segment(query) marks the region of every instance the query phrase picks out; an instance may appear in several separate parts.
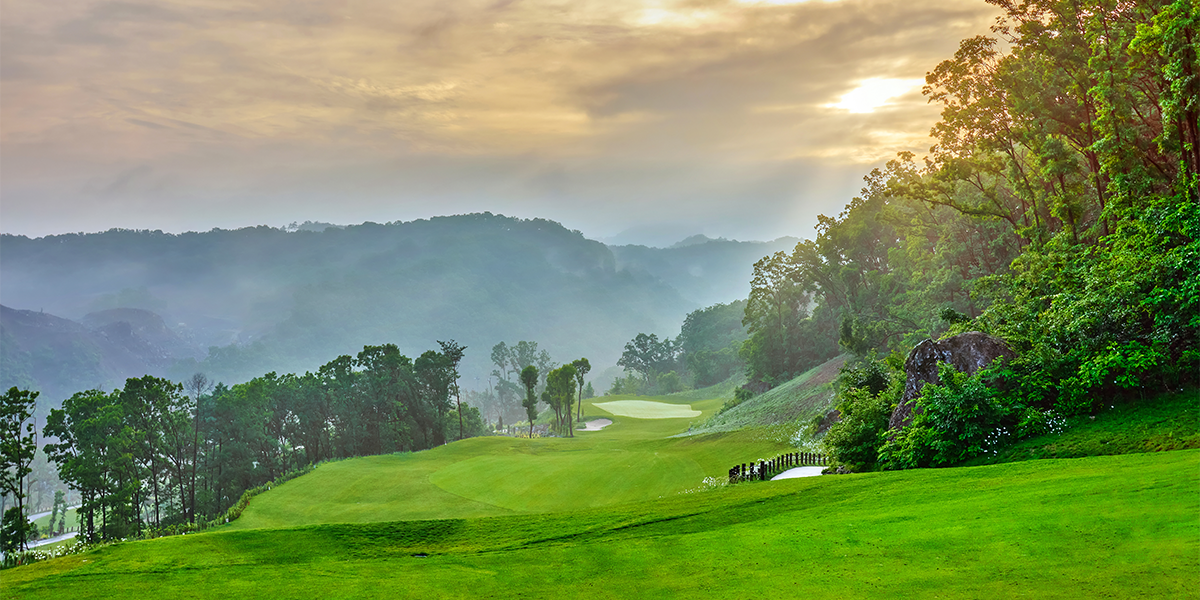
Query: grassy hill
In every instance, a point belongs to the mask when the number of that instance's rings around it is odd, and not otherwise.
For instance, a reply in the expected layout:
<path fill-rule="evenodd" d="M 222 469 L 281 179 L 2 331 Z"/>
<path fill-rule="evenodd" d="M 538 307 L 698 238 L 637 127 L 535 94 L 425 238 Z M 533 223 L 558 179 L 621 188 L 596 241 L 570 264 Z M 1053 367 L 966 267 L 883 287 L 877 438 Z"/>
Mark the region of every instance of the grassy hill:
<path fill-rule="evenodd" d="M 693 434 L 732 431 L 748 427 L 766 427 L 778 429 L 785 438 L 790 438 L 799 426 L 807 425 L 814 417 L 823 415 L 834 408 L 834 394 L 833 383 L 847 357 L 843 355 L 832 359 L 772 389 L 714 415 L 692 430 Z M 727 396 L 732 399 L 732 389 Z"/>
<path fill-rule="evenodd" d="M 1082 415 L 1063 421 L 1063 430 L 1022 440 L 993 455 L 972 460 L 968 464 L 975 465 L 1048 458 L 1067 458 L 1200 448 L 1200 389 L 1190 389 L 1179 392 L 1115 405 L 1095 415 Z"/>
<path fill-rule="evenodd" d="M 614 423 L 596 432 L 577 431 L 575 439 L 488 437 L 470 439 L 422 452 L 359 458 L 323 464 L 312 473 L 287 483 L 255 499 L 241 518 L 230 525 L 234 529 L 282 527 L 323 523 L 387 521 L 440 518 L 469 518 L 529 512 L 565 511 L 652 499 L 699 487 L 706 477 L 724 477 L 731 464 L 775 456 L 787 450 L 785 443 L 765 438 L 753 430 L 682 439 L 670 437 L 686 430 L 691 422 L 715 413 L 722 400 L 686 401 L 671 397 L 608 396 L 584 401 L 584 420 L 607 418 Z M 631 399 L 688 405 L 701 412 L 700 418 L 644 419 L 616 416 L 592 404 Z"/>
<path fill-rule="evenodd" d="M 255 498 L 240 520 L 204 533 L 120 544 L 2 572 L 1 598 L 110 598 L 134 592 L 152 597 L 333 598 L 565 598 L 940 597 L 1141 598 L 1200 596 L 1200 493 L 1200 450 L 1145 452 L 1144 444 L 1126 443 L 1122 455 L 1020 461 L 963 468 L 914 470 L 727 485 L 702 485 L 703 477 L 722 476 L 729 463 L 771 455 L 784 448 L 765 427 L 679 436 L 717 412 L 723 398 L 695 399 L 684 395 L 636 399 L 686 405 L 702 413 L 697 419 L 643 419 L 610 414 L 591 403 L 633 398 L 607 397 L 585 402 L 585 419 L 609 418 L 613 425 L 569 439 L 476 438 L 413 454 L 369 457 L 330 463 Z M 1043 454 L 1067 439 L 1081 453 L 1116 435 L 1194 439 L 1196 394 L 1184 394 L 1143 405 L 1141 410 L 1119 407 L 1037 446 Z M 819 368 L 786 387 L 797 403 L 819 397 L 825 375 Z M 765 394 L 744 410 L 744 423 L 785 405 Z"/>

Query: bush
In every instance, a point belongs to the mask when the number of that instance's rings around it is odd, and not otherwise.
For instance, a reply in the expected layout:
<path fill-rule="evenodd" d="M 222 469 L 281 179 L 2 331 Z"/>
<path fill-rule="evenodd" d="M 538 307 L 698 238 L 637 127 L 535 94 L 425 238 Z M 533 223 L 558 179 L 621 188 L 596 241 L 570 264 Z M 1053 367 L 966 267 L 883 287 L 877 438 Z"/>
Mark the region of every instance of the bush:
<path fill-rule="evenodd" d="M 1020 416 L 1026 415 L 1024 405 L 1007 403 L 1001 396 L 992 369 L 985 369 L 973 375 L 962 374 L 949 364 L 941 363 L 938 368 L 942 385 L 926 384 L 917 400 L 911 423 L 884 443 L 878 454 L 880 464 L 886 469 L 950 466 L 974 457 L 993 452 L 1014 438 Z"/>
<path fill-rule="evenodd" d="M 877 463 L 877 451 L 888 429 L 888 423 L 894 407 L 893 399 L 903 388 L 894 385 L 878 393 L 872 393 L 869 387 L 844 388 L 840 394 L 841 401 L 837 407 L 842 419 L 830 427 L 823 442 L 834 464 L 852 471 L 870 470 Z"/>

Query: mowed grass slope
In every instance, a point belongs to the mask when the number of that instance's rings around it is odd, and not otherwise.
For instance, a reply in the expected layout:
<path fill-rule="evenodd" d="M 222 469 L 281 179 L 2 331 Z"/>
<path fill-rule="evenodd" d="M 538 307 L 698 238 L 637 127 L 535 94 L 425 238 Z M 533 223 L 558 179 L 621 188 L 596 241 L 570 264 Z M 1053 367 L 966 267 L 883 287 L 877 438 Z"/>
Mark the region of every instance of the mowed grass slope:
<path fill-rule="evenodd" d="M 389 523 L 321 525 L 281 530 L 223 531 L 124 544 L 2 572 L 4 598 L 112 598 L 134 593 L 147 597 L 331 598 L 949 598 L 1192 598 L 1200 596 L 1200 450 L 1031 461 L 979 467 L 849 475 L 746 484 L 640 503 L 596 508 L 578 512 Z"/>
<path fill-rule="evenodd" d="M 593 406 L 592 402 L 627 402 L 634 397 L 615 396 L 584 401 L 585 419 L 608 418 L 614 422 L 601 431 L 576 431 L 575 438 L 536 438 L 486 437 L 469 439 L 419 453 L 367 457 L 323 464 L 310 474 L 288 482 L 254 499 L 241 518 L 229 525 L 233 529 L 257 529 L 328 523 L 352 523 L 441 518 L 467 518 L 529 512 L 564 511 L 654 499 L 700 486 L 706 477 L 725 477 L 729 467 L 735 463 L 771 457 L 788 450 L 784 444 L 768 439 L 753 430 L 677 439 L 670 436 L 686 431 L 693 418 L 657 418 L 668 405 L 709 415 L 719 407 L 720 400 L 685 401 L 672 398 L 635 398 L 641 402 L 659 402 L 659 409 L 650 410 L 656 418 L 616 416 Z"/>
<path fill-rule="evenodd" d="M 692 433 L 701 433 L 736 430 L 748 427 L 768 427 L 781 430 L 779 435 L 790 436 L 817 417 L 823 416 L 834 408 L 834 393 L 833 384 L 848 356 L 842 354 L 768 391 L 753 397 L 719 414 L 715 414 L 694 429 Z"/>
<path fill-rule="evenodd" d="M 1025 439 L 1003 449 L 995 455 L 974 459 L 968 464 L 983 464 L 1049 458 L 1065 458 L 1200 448 L 1200 388 L 1175 392 L 1142 399 L 1125 401 L 1095 415 L 1082 415 L 1070 418 L 1064 431 Z"/>

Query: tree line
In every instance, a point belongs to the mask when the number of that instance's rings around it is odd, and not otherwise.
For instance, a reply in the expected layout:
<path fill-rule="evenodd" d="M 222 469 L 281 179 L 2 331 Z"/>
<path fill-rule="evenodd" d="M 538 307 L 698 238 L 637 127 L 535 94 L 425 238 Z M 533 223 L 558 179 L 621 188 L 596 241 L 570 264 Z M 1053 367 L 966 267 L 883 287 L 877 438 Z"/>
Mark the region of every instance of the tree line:
<path fill-rule="evenodd" d="M 640 333 L 627 343 L 617 364 L 625 369 L 627 374 L 614 380 L 608 394 L 669 394 L 688 388 L 706 387 L 723 381 L 744 370 L 745 362 L 741 351 L 749 333 L 743 322 L 747 304 L 744 299 L 725 304 L 718 304 L 693 311 L 687 315 L 676 338 L 660 338 L 655 334 Z"/>
<path fill-rule="evenodd" d="M 201 373 L 181 384 L 151 376 L 128 379 L 122 390 L 86 390 L 64 400 L 60 409 L 51 410 L 43 431 L 46 453 L 57 466 L 61 480 L 80 494 L 81 534 L 86 541 L 128 538 L 171 527 L 185 527 L 222 515 L 247 490 L 273 480 L 288 471 L 330 459 L 424 449 L 486 432 L 478 409 L 461 404 L 457 369 L 466 348 L 450 340 L 412 360 L 401 354 L 395 345 L 366 346 L 355 356 L 343 355 L 304 375 L 270 373 L 236 385 L 213 384 Z M 9 430 L 27 423 L 36 394 L 14 388 L 3 398 L 4 462 L 0 484 L 17 502 L 5 519 L 5 541 L 20 544 L 29 535 L 19 491 L 34 447 L 34 430 L 10 437 Z"/>

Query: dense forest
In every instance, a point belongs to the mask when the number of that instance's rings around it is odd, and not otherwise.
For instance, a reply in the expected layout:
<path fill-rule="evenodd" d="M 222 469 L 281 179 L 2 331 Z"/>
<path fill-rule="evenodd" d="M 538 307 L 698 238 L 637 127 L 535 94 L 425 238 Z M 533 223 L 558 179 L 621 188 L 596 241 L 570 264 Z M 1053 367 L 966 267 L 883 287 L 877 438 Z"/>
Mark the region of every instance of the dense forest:
<path fill-rule="evenodd" d="M 1131 3 L 990 0 L 1006 11 L 993 36 L 964 39 L 957 53 L 927 74 L 926 97 L 943 107 L 941 121 L 931 130 L 935 144 L 924 160 L 906 152 L 866 177 L 864 192 L 835 217 L 820 217 L 816 238 L 757 262 L 746 317 L 752 336 L 743 349 L 751 384 L 769 388 L 844 348 L 859 358 L 842 378 L 840 422 L 827 434 L 826 443 L 845 469 L 950 465 L 1053 426 L 1061 417 L 1089 412 L 1117 398 L 1134 398 L 1196 382 L 1200 371 L 1200 74 L 1200 14 L 1193 2 Z M 972 377 L 945 372 L 942 386 L 927 386 L 918 416 L 900 432 L 888 431 L 888 418 L 903 388 L 904 354 L 922 339 L 963 331 L 982 331 L 1006 341 L 1018 358 Z"/>

